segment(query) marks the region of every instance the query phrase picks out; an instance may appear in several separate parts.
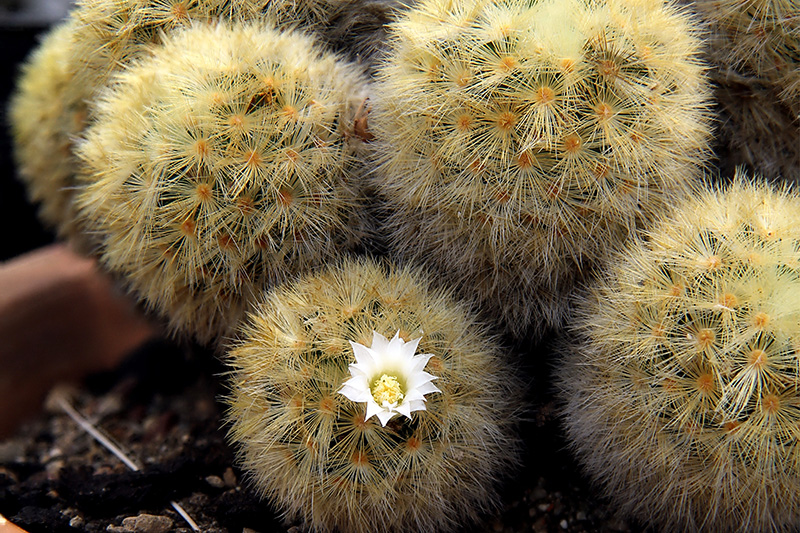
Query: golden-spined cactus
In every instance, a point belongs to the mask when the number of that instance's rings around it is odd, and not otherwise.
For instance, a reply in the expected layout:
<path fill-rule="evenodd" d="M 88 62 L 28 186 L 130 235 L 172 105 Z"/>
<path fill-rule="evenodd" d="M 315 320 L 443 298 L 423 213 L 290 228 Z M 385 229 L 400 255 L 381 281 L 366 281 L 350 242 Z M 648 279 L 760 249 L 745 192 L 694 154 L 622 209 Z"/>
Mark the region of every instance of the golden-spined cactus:
<path fill-rule="evenodd" d="M 419 271 L 364 260 L 350 260 L 271 290 L 250 315 L 226 359 L 231 368 L 227 416 L 231 439 L 255 489 L 291 520 L 301 519 L 311 531 L 385 532 L 448 531 L 475 521 L 481 513 L 498 505 L 497 482 L 518 459 L 519 441 L 514 430 L 521 394 L 514 371 L 502 358 L 496 343 L 468 310 L 446 290 L 434 287 Z"/>
<path fill-rule="evenodd" d="M 425 0 L 413 8 L 390 29 L 392 48 L 379 70 L 370 119 L 376 155 L 375 185 L 391 211 L 387 228 L 393 251 L 400 257 L 425 264 L 483 305 L 487 315 L 496 318 L 515 335 L 559 324 L 566 310 L 565 296 L 581 273 L 603 260 L 608 252 L 682 193 L 703 165 L 709 136 L 708 111 L 709 89 L 700 57 L 698 31 L 691 17 L 673 4 L 655 0 L 557 0 Z"/>
<path fill-rule="evenodd" d="M 575 323 L 575 341 L 567 345 L 558 373 L 568 437 L 582 464 L 621 510 L 658 529 L 688 531 L 794 531 L 800 524 L 800 254 L 800 198 L 796 193 L 776 191 L 740 178 L 724 190 L 707 190 L 658 223 L 645 239 L 632 244 L 609 268 L 606 276 L 590 285 Z"/>
<path fill-rule="evenodd" d="M 167 318 L 173 330 L 209 343 L 229 333 L 255 294 L 274 283 L 335 258 L 357 245 L 365 230 L 360 205 L 360 182 L 354 171 L 359 140 L 353 130 L 354 116 L 363 99 L 364 81 L 356 69 L 314 46 L 310 38 L 295 32 L 279 32 L 260 25 L 222 24 L 197 26 L 171 35 L 163 46 L 118 76 L 98 105 L 97 116 L 78 151 L 81 164 L 76 202 L 80 210 L 80 221 L 98 243 L 101 263 L 120 278 L 148 305 Z"/>

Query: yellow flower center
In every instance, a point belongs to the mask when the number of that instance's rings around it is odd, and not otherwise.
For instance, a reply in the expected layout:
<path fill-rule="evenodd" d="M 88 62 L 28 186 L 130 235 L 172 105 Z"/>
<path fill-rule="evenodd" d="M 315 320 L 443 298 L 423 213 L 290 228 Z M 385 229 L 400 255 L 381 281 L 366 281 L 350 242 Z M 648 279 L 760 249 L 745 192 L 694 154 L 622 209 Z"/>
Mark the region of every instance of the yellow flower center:
<path fill-rule="evenodd" d="M 386 402 L 391 405 L 398 404 L 404 397 L 400 384 L 396 377 L 383 374 L 375 383 L 372 389 L 372 395 L 378 405 L 382 405 Z"/>

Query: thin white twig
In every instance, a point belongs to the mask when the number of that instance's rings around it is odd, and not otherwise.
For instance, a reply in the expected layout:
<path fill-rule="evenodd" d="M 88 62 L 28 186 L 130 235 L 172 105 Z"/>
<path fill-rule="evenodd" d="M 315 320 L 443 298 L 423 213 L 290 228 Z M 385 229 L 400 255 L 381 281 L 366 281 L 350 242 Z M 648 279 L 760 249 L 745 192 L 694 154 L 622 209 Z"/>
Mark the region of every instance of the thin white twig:
<path fill-rule="evenodd" d="M 141 467 L 131 459 L 117 446 L 108 438 L 104 435 L 90 422 L 77 411 L 67 400 L 63 394 L 59 393 L 56 398 L 58 404 L 67 415 L 80 427 L 123 462 L 127 467 L 133 471 L 139 471 Z M 175 510 L 188 524 L 193 531 L 200 532 L 199 526 L 177 502 L 171 501 L 171 505 Z"/>

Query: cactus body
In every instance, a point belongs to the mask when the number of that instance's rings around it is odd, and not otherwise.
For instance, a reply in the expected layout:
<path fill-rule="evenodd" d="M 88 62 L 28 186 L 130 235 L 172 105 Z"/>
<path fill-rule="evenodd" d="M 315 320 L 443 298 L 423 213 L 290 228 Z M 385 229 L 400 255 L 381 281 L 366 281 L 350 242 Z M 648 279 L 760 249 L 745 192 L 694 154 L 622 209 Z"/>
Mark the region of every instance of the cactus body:
<path fill-rule="evenodd" d="M 230 436 L 256 489 L 292 519 L 300 517 L 312 531 L 442 531 L 470 522 L 497 503 L 496 481 L 517 459 L 518 441 L 511 430 L 515 423 L 513 411 L 520 394 L 516 380 L 499 358 L 496 344 L 447 291 L 436 289 L 417 271 L 378 264 L 370 260 L 351 260 L 273 290 L 250 316 L 228 356 L 231 373 L 228 419 L 231 423 Z M 347 366 L 356 362 L 349 340 L 369 347 L 375 332 L 389 338 L 397 333 L 408 342 L 419 338 L 418 353 L 432 355 L 425 367 L 441 392 L 427 394 L 426 409 L 390 419 L 384 427 L 376 418 L 365 419 L 365 403 L 355 403 L 339 392 L 351 376 Z"/>
<path fill-rule="evenodd" d="M 737 180 L 725 191 L 707 191 L 655 226 L 647 240 L 632 244 L 585 297 L 577 323 L 575 343 L 565 349 L 567 357 L 558 372 L 570 443 L 587 469 L 623 511 L 659 528 L 687 531 L 783 531 L 796 529 L 800 512 L 800 395 L 800 223 L 800 196 Z"/>
<path fill-rule="evenodd" d="M 76 199 L 82 222 L 100 242 L 101 262 L 112 272 L 122 277 L 136 294 L 168 319 L 176 333 L 190 333 L 206 343 L 230 332 L 255 292 L 295 273 L 327 261 L 352 248 L 361 239 L 358 180 L 353 179 L 355 137 L 351 126 L 364 89 L 361 77 L 352 68 L 314 47 L 308 37 L 292 32 L 281 33 L 256 25 L 200 25 L 175 34 L 155 54 L 122 73 L 98 105 L 97 118 L 79 149 L 81 190 Z"/>
<path fill-rule="evenodd" d="M 67 21 L 51 29 L 23 66 L 16 90 L 9 104 L 9 119 L 13 140 L 14 158 L 19 177 L 25 185 L 30 200 L 39 203 L 38 217 L 46 226 L 57 228 L 62 236 L 73 234 L 71 204 L 74 167 L 72 156 L 73 138 L 65 133 L 80 130 L 85 119 L 85 109 L 83 105 L 75 105 L 68 96 L 73 77 L 68 67 L 72 53 L 72 39 L 76 26 L 75 22 Z"/>
<path fill-rule="evenodd" d="M 711 55 L 717 63 L 742 74 L 752 75 L 777 87 L 782 100 L 792 109 L 796 116 L 800 111 L 800 7 L 795 0 L 697 0 L 696 4 L 710 24 L 713 33 L 710 50 Z"/>
<path fill-rule="evenodd" d="M 720 145 L 730 151 L 724 159 L 732 172 L 735 166 L 745 164 L 758 173 L 772 179 L 800 181 L 800 56 L 800 6 L 794 0 L 697 0 L 696 4 L 710 28 L 708 54 L 715 67 L 714 76 L 719 85 L 716 96 L 720 104 L 721 119 L 718 137 Z"/>
<path fill-rule="evenodd" d="M 387 229 L 394 251 L 402 257 L 427 264 L 467 294 L 476 296 L 490 317 L 499 315 L 505 327 L 515 333 L 558 324 L 565 311 L 564 296 L 580 273 L 599 261 L 641 223 L 647 221 L 693 180 L 706 151 L 708 88 L 698 56 L 699 42 L 692 21 L 674 6 L 655 0 L 624 2 L 481 0 L 429 0 L 418 5 L 392 26 L 392 50 L 381 67 L 369 125 L 376 138 L 376 186 L 392 212 Z"/>

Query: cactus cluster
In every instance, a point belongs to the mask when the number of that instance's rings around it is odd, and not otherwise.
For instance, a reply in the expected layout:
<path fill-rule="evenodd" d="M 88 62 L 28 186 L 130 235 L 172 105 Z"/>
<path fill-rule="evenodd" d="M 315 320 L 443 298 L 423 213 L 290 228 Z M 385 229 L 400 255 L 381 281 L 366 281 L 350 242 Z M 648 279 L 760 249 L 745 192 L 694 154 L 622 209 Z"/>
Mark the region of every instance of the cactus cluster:
<path fill-rule="evenodd" d="M 581 461 L 621 510 L 663 529 L 723 531 L 785 531 L 800 526 L 800 292 L 800 199 L 796 193 L 777 192 L 764 185 L 749 184 L 740 177 L 727 189 L 704 192 L 650 230 L 648 239 L 631 244 L 583 299 L 574 343 L 564 346 L 568 356 L 558 371 L 568 436 Z"/>
<path fill-rule="evenodd" d="M 259 291 L 297 272 L 331 261 L 357 244 L 364 229 L 359 212 L 359 181 L 354 175 L 358 139 L 353 130 L 354 115 L 363 99 L 364 81 L 355 69 L 314 46 L 310 38 L 295 32 L 279 32 L 260 25 L 199 25 L 171 34 L 157 54 L 142 60 L 122 72 L 97 104 L 95 120 L 77 151 L 80 158 L 79 191 L 75 199 L 81 222 L 99 245 L 100 261 L 153 309 L 166 316 L 173 330 L 208 343 L 230 334 L 246 307 Z"/>
<path fill-rule="evenodd" d="M 696 0 L 696 6 L 708 24 L 711 33 L 708 54 L 716 69 L 714 74 L 719 86 L 716 94 L 722 116 L 719 134 L 720 143 L 730 149 L 730 171 L 734 165 L 744 164 L 773 180 L 800 181 L 800 48 L 800 8 L 795 0 Z"/>
<path fill-rule="evenodd" d="M 699 56 L 700 41 L 694 21 L 675 5 L 657 0 L 620 1 L 546 0 L 424 0 L 390 28 L 391 51 L 379 69 L 369 125 L 375 136 L 375 185 L 391 211 L 387 230 L 393 251 L 402 258 L 427 265 L 477 300 L 513 334 L 558 324 L 566 310 L 565 297 L 578 275 L 604 259 L 606 253 L 681 194 L 697 175 L 707 152 L 709 90 Z"/>
<path fill-rule="evenodd" d="M 443 531 L 470 522 L 497 505 L 496 482 L 517 460 L 518 443 L 513 431 L 520 392 L 514 373 L 498 354 L 497 344 L 448 291 L 434 287 L 420 272 L 365 260 L 351 260 L 272 290 L 249 317 L 227 359 L 231 369 L 228 420 L 231 425 L 230 436 L 257 490 L 272 501 L 290 519 L 301 517 L 313 531 Z M 342 389 L 352 376 L 347 366 L 357 364 L 354 343 L 375 347 L 374 339 L 396 335 L 410 344 L 415 340 L 439 391 L 427 395 L 424 409 L 386 421 L 368 417 L 366 404 L 351 401 Z M 385 399 L 392 390 L 391 377 L 375 385 L 372 393 Z"/>
<path fill-rule="evenodd" d="M 379 2 L 368 0 L 310 0 L 299 2 L 292 0 L 166 0 L 80 0 L 66 22 L 50 34 L 25 66 L 10 109 L 11 122 L 21 177 L 31 192 L 31 198 L 41 203 L 40 217 L 47 226 L 54 227 L 60 235 L 89 248 L 73 211 L 72 196 L 75 189 L 76 161 L 72 149 L 73 143 L 93 121 L 93 102 L 121 68 L 151 51 L 171 32 L 197 24 L 224 21 L 235 23 L 259 22 L 285 29 L 302 28 L 335 50 L 369 65 L 383 38 L 383 26 L 391 17 L 397 2 Z"/>

